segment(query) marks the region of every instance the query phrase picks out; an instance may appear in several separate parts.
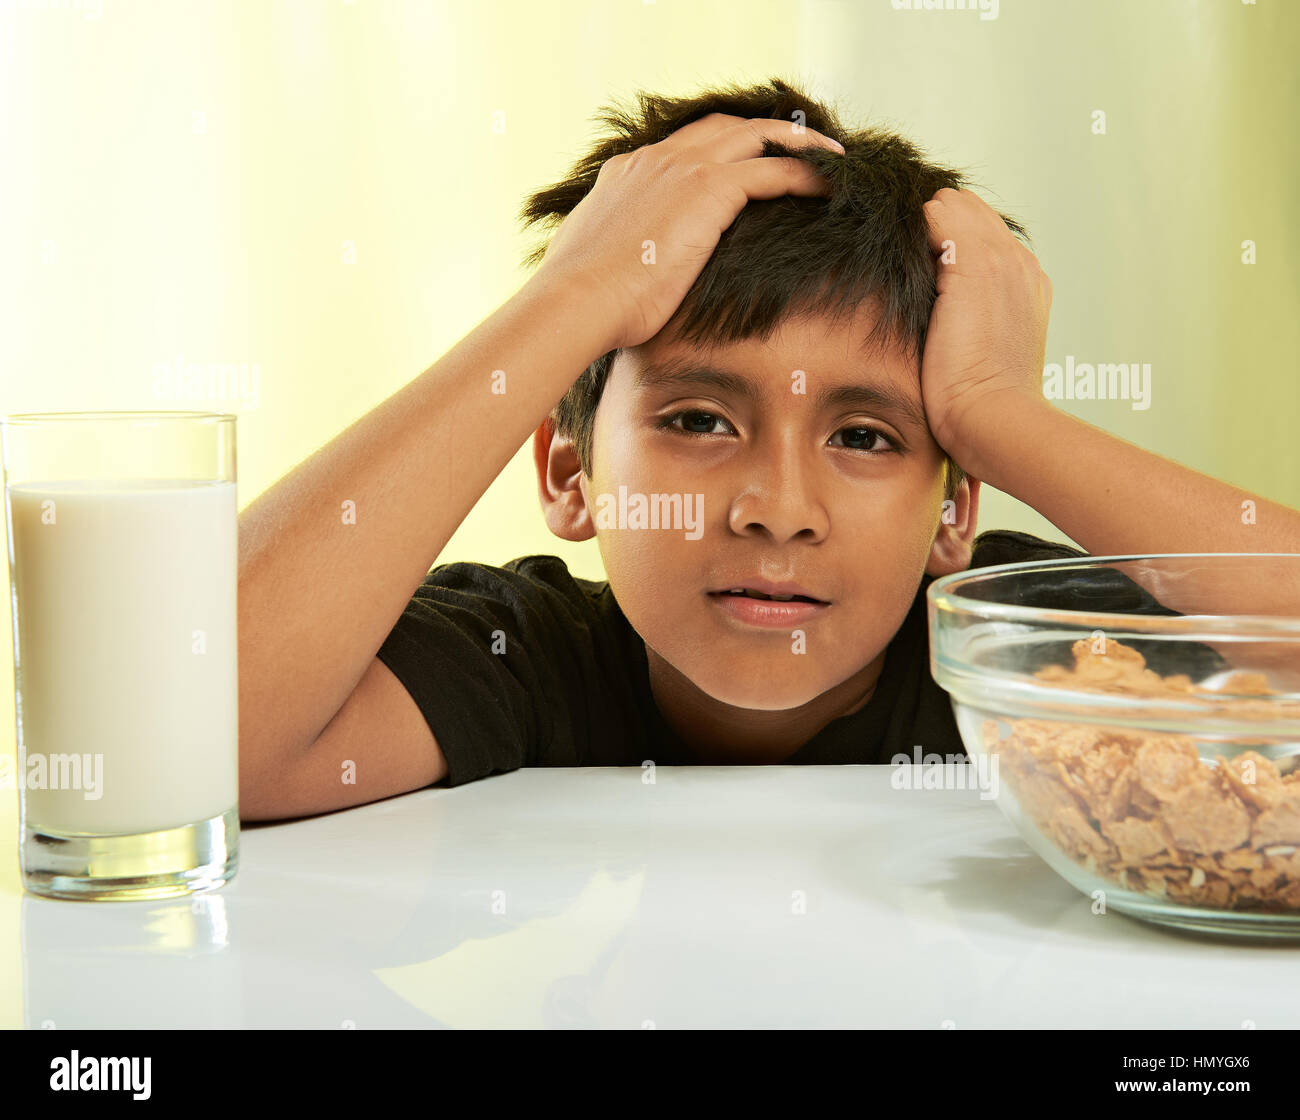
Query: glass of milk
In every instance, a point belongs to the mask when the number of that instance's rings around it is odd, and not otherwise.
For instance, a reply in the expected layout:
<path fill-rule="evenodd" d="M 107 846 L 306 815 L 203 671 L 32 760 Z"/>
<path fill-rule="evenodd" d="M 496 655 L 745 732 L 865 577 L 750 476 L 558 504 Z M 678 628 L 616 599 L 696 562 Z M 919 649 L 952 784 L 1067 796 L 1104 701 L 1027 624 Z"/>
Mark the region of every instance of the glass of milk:
<path fill-rule="evenodd" d="M 160 898 L 219 888 L 236 873 L 238 853 L 238 788 L 236 416 L 202 412 L 84 412 L 11 415 L 3 420 L 3 455 L 15 670 L 17 761 L 3 760 L 20 794 L 19 852 L 24 886 L 33 893 L 63 898 L 129 900 Z"/>

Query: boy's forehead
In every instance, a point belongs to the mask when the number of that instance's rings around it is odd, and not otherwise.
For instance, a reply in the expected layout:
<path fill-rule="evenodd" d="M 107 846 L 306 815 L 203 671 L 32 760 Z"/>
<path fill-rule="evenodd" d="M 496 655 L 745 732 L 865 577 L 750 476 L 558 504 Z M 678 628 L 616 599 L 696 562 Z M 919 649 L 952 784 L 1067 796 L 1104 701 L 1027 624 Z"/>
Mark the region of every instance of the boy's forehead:
<path fill-rule="evenodd" d="M 771 369 L 795 368 L 816 367 L 823 376 L 839 371 L 848 374 L 867 366 L 899 379 L 901 386 L 914 385 L 919 390 L 919 365 L 903 346 L 890 340 L 885 332 L 873 337 L 879 314 L 878 305 L 871 299 L 859 305 L 852 314 L 835 316 L 825 312 L 803 312 L 783 317 L 765 338 L 755 336 L 735 341 L 692 342 L 681 338 L 673 321 L 645 343 L 626 351 L 634 366 L 645 367 L 694 361 L 723 365 L 743 360 L 755 375 Z"/>

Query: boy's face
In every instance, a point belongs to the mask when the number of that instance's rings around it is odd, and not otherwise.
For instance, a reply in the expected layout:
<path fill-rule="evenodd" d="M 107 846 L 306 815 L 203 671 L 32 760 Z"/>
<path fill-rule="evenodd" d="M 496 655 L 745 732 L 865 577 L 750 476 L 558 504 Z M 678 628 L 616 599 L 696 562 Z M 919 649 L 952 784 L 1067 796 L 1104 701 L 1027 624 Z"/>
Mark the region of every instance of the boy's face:
<path fill-rule="evenodd" d="M 592 449 L 593 478 L 583 477 L 568 441 L 552 440 L 541 490 L 551 530 L 571 540 L 596 535 L 610 585 L 625 615 L 646 643 L 655 698 L 671 723 L 736 728 L 737 741 L 768 744 L 756 754 L 782 757 L 783 743 L 799 744 L 831 719 L 860 708 L 871 697 L 887 647 L 914 601 L 923 573 L 938 575 L 967 567 L 979 482 L 961 486 L 947 524 L 943 523 L 944 455 L 925 424 L 918 370 L 902 353 L 869 354 L 859 348 L 874 320 L 866 307 L 851 324 L 814 318 L 786 319 L 765 343 L 753 340 L 703 349 L 684 344 L 668 331 L 616 357 L 596 413 Z M 727 589 L 750 586 L 755 579 L 794 583 L 825 604 L 770 625 L 756 625 L 728 607 Z M 663 495 L 696 520 L 658 528 L 619 527 L 620 488 L 626 488 L 625 510 L 640 496 L 651 506 Z M 692 380 L 655 380 L 655 373 L 668 363 L 719 369 L 752 388 L 753 400 L 733 387 Z M 818 403 L 822 393 L 858 386 L 876 387 L 896 399 L 891 403 L 840 398 Z"/>

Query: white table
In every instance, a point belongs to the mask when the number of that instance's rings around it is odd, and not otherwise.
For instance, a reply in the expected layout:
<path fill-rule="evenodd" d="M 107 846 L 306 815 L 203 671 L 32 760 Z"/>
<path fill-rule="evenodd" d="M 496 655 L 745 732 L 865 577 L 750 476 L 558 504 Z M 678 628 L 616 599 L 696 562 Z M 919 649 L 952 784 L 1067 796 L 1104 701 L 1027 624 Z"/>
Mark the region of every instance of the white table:
<path fill-rule="evenodd" d="M 889 766 L 660 768 L 649 785 L 637 768 L 527 769 L 449 790 L 431 789 L 314 819 L 245 826 L 239 874 L 220 892 L 163 902 L 93 903 L 43 899 L 20 891 L 15 852 L 3 880 L 5 912 L 20 927 L 0 940 L 7 983 L 20 976 L 20 992 L 5 993 L 6 1026 L 73 1028 L 170 1027 L 877 1027 L 904 1028 L 1101 1027 L 1258 1029 L 1300 1027 L 1300 952 L 1295 947 L 1215 941 L 1165 930 L 1113 913 L 1101 916 L 1023 844 L 993 803 L 971 790 L 894 790 Z"/>

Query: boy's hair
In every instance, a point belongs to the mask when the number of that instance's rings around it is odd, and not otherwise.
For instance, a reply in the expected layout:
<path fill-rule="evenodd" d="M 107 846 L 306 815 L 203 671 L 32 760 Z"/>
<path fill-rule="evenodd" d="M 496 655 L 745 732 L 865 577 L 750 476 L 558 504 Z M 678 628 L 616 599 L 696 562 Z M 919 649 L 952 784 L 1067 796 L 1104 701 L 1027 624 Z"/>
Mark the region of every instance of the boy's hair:
<path fill-rule="evenodd" d="M 727 230 L 672 318 L 681 339 L 696 344 L 767 338 L 784 317 L 812 313 L 838 319 L 873 299 L 882 312 L 863 346 L 900 346 L 919 367 L 931 310 L 937 295 L 935 268 L 923 206 L 942 187 L 961 189 L 968 182 L 960 172 L 927 162 L 916 147 L 895 133 L 874 126 L 850 131 L 841 125 L 834 110 L 778 77 L 764 85 L 719 87 L 685 99 L 639 93 L 639 112 L 606 105 L 594 119 L 617 133 L 596 143 L 565 179 L 530 196 L 520 212 L 525 228 L 543 220 L 556 227 L 592 189 L 602 165 L 611 157 L 663 140 L 682 126 L 716 111 L 742 118 L 770 118 L 800 123 L 844 145 L 843 157 L 820 146 L 798 149 L 765 140 L 763 155 L 794 156 L 812 164 L 830 180 L 830 197 L 787 196 L 748 202 Z M 584 475 L 592 475 L 591 441 L 594 417 L 617 350 L 602 355 L 583 372 L 549 416 L 556 432 L 573 440 Z M 965 472 L 947 456 L 945 498 L 953 498 Z M 539 264 L 547 248 L 542 243 L 524 257 L 525 267 Z M 1024 229 L 1016 222 L 1000 214 L 1009 229 L 1028 242 Z"/>

